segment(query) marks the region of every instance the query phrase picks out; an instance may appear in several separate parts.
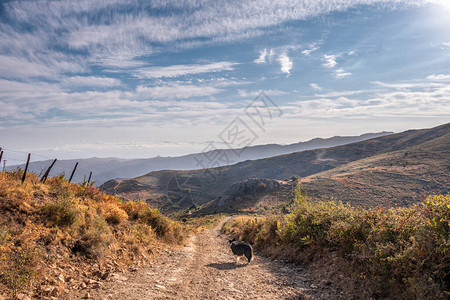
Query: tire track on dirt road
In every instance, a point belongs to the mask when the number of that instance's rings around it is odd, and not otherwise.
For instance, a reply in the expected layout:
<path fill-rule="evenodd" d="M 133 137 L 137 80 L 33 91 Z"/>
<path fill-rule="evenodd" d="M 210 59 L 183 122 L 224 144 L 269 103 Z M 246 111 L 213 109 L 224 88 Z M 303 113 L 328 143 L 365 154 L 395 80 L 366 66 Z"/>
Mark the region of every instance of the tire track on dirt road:
<path fill-rule="evenodd" d="M 127 274 L 113 274 L 110 279 L 97 289 L 89 291 L 91 299 L 121 299 L 125 300 L 140 299 L 337 299 L 342 296 L 332 286 L 321 286 L 309 278 L 306 271 L 301 267 L 279 261 L 275 261 L 256 255 L 254 260 L 249 264 L 244 263 L 236 264 L 227 241 L 228 237 L 220 232 L 222 225 L 231 218 L 227 217 L 214 228 L 192 236 L 186 246 L 180 249 L 168 251 L 157 257 L 151 265 Z"/>

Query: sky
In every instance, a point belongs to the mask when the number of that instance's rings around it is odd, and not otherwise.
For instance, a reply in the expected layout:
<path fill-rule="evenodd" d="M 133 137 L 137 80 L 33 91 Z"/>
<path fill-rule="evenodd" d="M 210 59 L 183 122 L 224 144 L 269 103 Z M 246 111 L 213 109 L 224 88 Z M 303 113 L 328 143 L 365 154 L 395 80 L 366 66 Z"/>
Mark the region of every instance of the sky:
<path fill-rule="evenodd" d="M 0 142 L 10 163 L 25 160 L 28 152 L 33 153 L 33 159 L 54 158 L 113 157 L 130 158 L 180 155 L 218 148 L 237 147 L 271 143 L 285 144 L 338 135 L 357 135 L 369 132 L 392 131 L 431 127 L 449 122 L 450 114 L 450 0 L 345 0 L 253 1 L 39 1 L 1 1 L 0 6 Z"/>

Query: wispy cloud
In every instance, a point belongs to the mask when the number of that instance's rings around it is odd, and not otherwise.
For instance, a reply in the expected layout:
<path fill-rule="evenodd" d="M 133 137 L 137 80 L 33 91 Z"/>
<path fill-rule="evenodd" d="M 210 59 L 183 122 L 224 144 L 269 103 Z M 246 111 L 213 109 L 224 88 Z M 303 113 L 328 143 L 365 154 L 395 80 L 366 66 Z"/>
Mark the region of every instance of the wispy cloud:
<path fill-rule="evenodd" d="M 71 87 L 117 87 L 122 85 L 121 81 L 119 79 L 103 77 L 89 76 L 73 76 L 75 77 L 70 77 L 64 78 L 61 82 L 64 86 Z"/>
<path fill-rule="evenodd" d="M 273 49 L 271 49 L 268 56 L 268 60 L 271 64 L 273 58 L 275 54 L 275 50 Z"/>
<path fill-rule="evenodd" d="M 368 82 L 356 81 L 359 68 L 351 68 L 367 58 L 366 44 L 355 35 L 355 48 L 343 50 L 337 39 L 315 36 L 331 27 L 321 20 L 333 20 L 334 12 L 344 12 L 350 8 L 357 8 L 348 12 L 349 17 L 363 5 L 369 16 L 372 8 L 378 12 L 381 6 L 384 13 L 391 8 L 427 4 L 430 0 L 363 0 L 279 1 L 259 0 L 237 1 L 96 1 L 35 1 L 3 1 L 0 23 L 0 129 L 21 127 L 31 131 L 32 127 L 47 126 L 62 135 L 67 133 L 56 130 L 61 126 L 90 129 L 120 124 L 122 128 L 147 124 L 183 128 L 183 132 L 191 132 L 190 126 L 224 122 L 238 113 L 236 109 L 244 104 L 241 97 L 253 98 L 258 88 L 268 89 L 267 94 L 279 96 L 280 106 L 292 99 L 291 89 L 310 83 L 310 94 L 316 94 L 291 105 L 294 118 L 307 112 L 309 116 L 350 118 L 355 114 L 378 117 L 405 114 L 434 116 L 448 112 L 448 74 L 442 74 L 442 67 L 428 70 L 428 78 L 415 81 L 402 81 L 384 82 L 386 77 L 380 75 L 371 90 Z M 334 79 L 350 78 L 365 88 L 358 91 L 329 92 L 337 85 Z M 268 80 L 260 80 L 256 64 L 270 64 L 275 73 L 262 74 Z M 296 61 L 304 63 L 309 76 L 294 76 L 293 68 Z M 433 44 L 447 49 L 450 44 L 448 40 L 433 40 Z M 332 77 L 322 77 L 322 70 L 313 71 L 322 65 Z M 282 41 L 290 41 L 291 45 L 281 45 Z M 291 77 L 281 79 L 280 73 Z M 356 24 L 368 24 L 358 20 Z"/>
<path fill-rule="evenodd" d="M 342 79 L 343 78 L 351 75 L 353 73 L 346 71 L 342 68 L 335 69 L 334 68 L 337 66 L 337 62 L 336 59 L 341 56 L 339 55 L 324 55 L 322 58 L 323 63 L 321 65 L 325 67 L 331 69 L 334 69 L 333 72 L 334 76 L 338 79 Z"/>
<path fill-rule="evenodd" d="M 397 83 L 383 84 L 384 89 L 374 88 L 376 89 L 332 92 L 325 94 L 318 94 L 312 97 L 299 101 L 292 102 L 282 109 L 289 112 L 287 117 L 307 117 L 313 115 L 323 118 L 377 118 L 404 117 L 406 114 L 409 118 L 416 117 L 442 117 L 450 115 L 450 87 L 444 84 L 428 85 L 431 83 L 418 80 L 407 83 Z M 402 90 L 397 89 L 398 86 L 402 86 Z M 373 83 L 378 86 L 381 83 Z"/>
<path fill-rule="evenodd" d="M 50 57 L 35 57 L 29 58 L 21 56 L 16 56 L 0 55 L 0 77 L 7 78 L 26 79 L 36 77 L 40 77 L 50 79 L 57 79 L 63 73 L 78 73 L 84 71 L 84 67 L 82 62 L 78 60 L 74 60 L 69 56 L 65 57 L 60 53 L 55 53 Z"/>
<path fill-rule="evenodd" d="M 419 81 L 413 82 L 409 82 L 389 83 L 377 81 L 374 81 L 373 84 L 383 87 L 397 89 L 403 90 L 410 89 L 432 88 L 443 87 L 447 86 L 447 84 L 440 82 Z M 435 81 L 440 81 L 439 79 L 437 80 L 435 78 Z M 429 79 L 431 78 L 426 78 Z"/>
<path fill-rule="evenodd" d="M 323 89 L 316 83 L 310 83 L 310 85 L 309 83 L 310 87 L 314 89 L 319 91 Z"/>
<path fill-rule="evenodd" d="M 338 78 L 343 78 L 350 75 L 352 74 L 349 72 L 344 71 L 342 68 L 339 68 L 334 71 L 335 76 Z"/>
<path fill-rule="evenodd" d="M 289 77 L 290 73 L 291 68 L 292 70 L 293 65 L 292 61 L 286 53 L 283 53 L 279 55 L 278 60 L 281 66 L 281 72 L 286 73 Z"/>
<path fill-rule="evenodd" d="M 139 96 L 146 98 L 169 99 L 186 99 L 194 97 L 198 97 L 211 96 L 218 93 L 223 92 L 223 90 L 210 86 L 200 86 L 181 84 L 169 84 L 162 86 L 155 86 L 149 87 L 141 86 L 137 87 L 137 92 Z"/>
<path fill-rule="evenodd" d="M 323 58 L 324 63 L 322 65 L 327 68 L 332 68 L 336 66 L 337 65 L 336 58 L 338 56 L 334 55 L 324 55 Z"/>
<path fill-rule="evenodd" d="M 250 91 L 242 89 L 239 89 L 238 92 L 239 96 L 240 96 L 243 98 L 254 98 L 261 94 L 261 91 Z M 268 96 L 274 96 L 285 95 L 289 94 L 288 92 L 280 90 L 276 90 L 268 89 L 269 90 L 264 90 L 264 94 Z"/>
<path fill-rule="evenodd" d="M 258 64 L 265 63 L 266 63 L 267 50 L 266 48 L 260 52 L 260 56 L 256 59 L 253 61 Z"/>
<path fill-rule="evenodd" d="M 206 64 L 179 65 L 174 65 L 166 67 L 156 67 L 138 68 L 135 72 L 138 77 L 149 78 L 155 78 L 174 77 L 206 73 L 211 73 L 232 70 L 237 63 L 225 61 L 223 62 L 218 62 Z"/>
<path fill-rule="evenodd" d="M 312 44 L 310 49 L 306 49 L 301 52 L 303 54 L 307 56 L 311 54 L 313 52 L 319 49 L 320 47 L 316 44 Z"/>
<path fill-rule="evenodd" d="M 434 74 L 427 76 L 427 79 L 437 81 L 450 81 L 450 74 Z"/>

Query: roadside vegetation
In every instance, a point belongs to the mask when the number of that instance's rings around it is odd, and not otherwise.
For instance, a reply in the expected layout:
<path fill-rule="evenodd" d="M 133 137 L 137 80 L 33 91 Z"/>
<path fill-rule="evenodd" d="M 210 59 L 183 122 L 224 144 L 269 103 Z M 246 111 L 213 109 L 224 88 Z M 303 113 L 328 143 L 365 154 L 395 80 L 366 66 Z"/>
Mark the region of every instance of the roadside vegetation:
<path fill-rule="evenodd" d="M 144 265 L 149 262 L 154 253 L 183 243 L 187 234 L 186 226 L 165 217 L 159 211 L 142 202 L 125 202 L 116 197 L 104 194 L 90 184 L 84 183 L 80 184 L 70 183 L 61 176 L 49 178 L 44 185 L 34 174 L 29 174 L 24 184 L 20 183 L 23 171 L 18 169 L 10 172 L 0 172 L 0 297 L 16 298 L 37 297 L 62 297 L 72 289 L 77 290 L 96 280 L 104 280 L 114 272 L 122 272 L 132 266 Z"/>
<path fill-rule="evenodd" d="M 448 299 L 450 292 L 450 195 L 430 195 L 421 202 L 407 208 L 378 208 L 366 209 L 336 202 L 309 201 L 297 185 L 292 213 L 282 216 L 275 216 L 259 218 L 239 217 L 225 224 L 222 230 L 240 239 L 252 243 L 257 249 L 266 255 L 303 263 L 309 263 L 318 275 L 338 284 L 358 298 L 435 299 Z"/>

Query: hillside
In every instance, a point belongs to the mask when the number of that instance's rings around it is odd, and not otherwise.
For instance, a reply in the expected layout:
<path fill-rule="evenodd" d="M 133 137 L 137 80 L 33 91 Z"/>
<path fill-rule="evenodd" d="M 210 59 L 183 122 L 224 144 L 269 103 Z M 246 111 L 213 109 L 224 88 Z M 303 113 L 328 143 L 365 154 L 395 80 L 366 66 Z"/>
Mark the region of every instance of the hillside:
<path fill-rule="evenodd" d="M 133 178 L 147 173 L 151 171 L 164 170 L 192 170 L 202 168 L 198 161 L 202 161 L 207 157 L 215 157 L 218 153 L 228 159 L 218 161 L 214 165 L 222 166 L 236 163 L 247 160 L 251 160 L 270 157 L 278 155 L 313 149 L 331 147 L 361 141 L 380 136 L 389 134 L 392 132 L 381 132 L 377 133 L 369 133 L 358 136 L 337 136 L 329 138 L 316 138 L 309 141 L 285 145 L 272 144 L 252 146 L 238 149 L 206 149 L 210 150 L 203 153 L 192 154 L 176 157 L 160 157 L 137 159 L 101 158 L 75 159 L 58 161 L 52 170 L 51 174 L 70 174 L 76 162 L 79 162 L 78 170 L 75 174 L 73 182 L 82 182 L 85 176 L 88 176 L 90 171 L 93 171 L 93 179 L 96 185 L 100 185 L 109 180 L 119 178 Z M 29 170 L 36 173 L 44 173 L 53 160 L 47 160 L 30 163 Z M 18 167 L 24 170 L 24 165 L 15 165 L 7 168 L 7 170 L 12 170 Z"/>
<path fill-rule="evenodd" d="M 423 193 L 438 190 L 446 194 L 449 188 L 450 124 L 445 124 L 434 128 L 408 131 L 341 146 L 304 151 L 270 158 L 244 162 L 224 167 L 191 171 L 162 171 L 152 172 L 134 179 L 121 181 L 116 180 L 105 183 L 101 188 L 106 192 L 130 199 L 145 199 L 153 205 L 169 211 L 184 209 L 194 209 L 216 199 L 229 189 L 233 184 L 251 178 L 283 180 L 296 175 L 300 177 L 302 185 L 315 197 L 329 199 L 333 197 L 358 205 L 368 206 L 377 205 L 385 205 L 389 200 L 401 205 L 409 204 L 419 199 Z"/>
<path fill-rule="evenodd" d="M 327 282 L 337 284 L 348 294 L 340 299 L 447 299 L 450 294 L 450 275 L 449 271 L 450 249 L 448 242 L 450 231 L 449 221 L 450 217 L 450 195 L 431 195 L 409 207 L 384 208 L 380 207 L 365 209 L 344 204 L 338 201 L 313 201 L 303 193 L 297 193 L 292 206 L 293 210 L 290 214 L 257 217 L 238 217 L 224 225 L 223 231 L 231 234 L 237 239 L 247 241 L 264 254 L 270 257 L 307 264 L 315 277 Z"/>
<path fill-rule="evenodd" d="M 0 299 L 31 299 L 79 299 L 85 296 L 90 289 L 99 287 L 102 281 L 120 277 L 131 267 L 141 266 L 149 263 L 157 252 L 170 248 L 183 242 L 186 233 L 183 226 L 161 215 L 158 210 L 153 209 L 144 203 L 125 203 L 112 196 L 102 193 L 95 187 L 70 183 L 60 177 L 50 177 L 44 185 L 31 173 L 22 185 L 21 180 L 22 172 L 0 172 Z"/>

